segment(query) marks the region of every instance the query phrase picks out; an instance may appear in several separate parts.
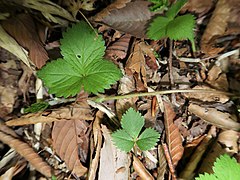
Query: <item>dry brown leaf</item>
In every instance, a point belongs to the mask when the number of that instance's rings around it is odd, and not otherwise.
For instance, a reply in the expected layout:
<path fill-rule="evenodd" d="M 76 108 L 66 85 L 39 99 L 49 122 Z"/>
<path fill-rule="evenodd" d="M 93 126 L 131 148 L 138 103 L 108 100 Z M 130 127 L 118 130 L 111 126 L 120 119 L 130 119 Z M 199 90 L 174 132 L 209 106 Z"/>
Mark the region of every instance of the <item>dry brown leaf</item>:
<path fill-rule="evenodd" d="M 96 21 L 102 21 L 104 18 L 105 17 L 109 15 L 111 11 L 116 9 L 120 9 L 126 6 L 127 3 L 131 2 L 131 0 L 116 0 L 116 1 L 108 6 L 103 10 L 96 15 L 94 19 Z"/>
<path fill-rule="evenodd" d="M 201 162 L 202 157 L 205 152 L 209 147 L 209 146 L 212 142 L 212 140 L 214 137 L 216 132 L 216 128 L 212 127 L 209 131 L 207 135 L 203 138 L 201 142 L 196 149 L 193 154 L 192 154 L 190 159 L 185 167 L 181 172 L 180 176 L 179 177 L 183 179 L 193 179 L 196 171 L 197 166 L 199 162 L 200 160 Z"/>
<path fill-rule="evenodd" d="M 209 84 L 216 89 L 220 90 L 227 91 L 229 87 L 226 73 L 223 72 L 219 66 L 214 65 L 209 71 L 208 73 L 208 77 L 206 81 Z"/>
<path fill-rule="evenodd" d="M 80 120 L 82 118 L 80 117 L 79 116 L 79 120 L 63 120 L 59 122 L 55 122 L 53 128 L 52 132 L 53 146 L 54 149 L 63 161 L 64 160 L 69 170 L 72 170 L 72 173 L 74 173 L 78 176 L 82 176 L 87 172 L 87 168 L 82 165 L 80 161 L 80 158 L 85 158 L 83 159 L 87 158 L 80 155 L 82 155 L 87 156 L 88 148 L 88 135 L 84 133 L 86 133 L 88 124 L 84 121 Z M 79 154 L 79 146 L 80 148 L 81 153 L 83 151 L 85 152 Z M 85 149 L 81 148 L 85 146 Z"/>
<path fill-rule="evenodd" d="M 79 120 L 79 116 L 82 118 L 80 119 L 89 120 L 93 120 L 93 116 L 92 116 L 90 108 L 86 101 L 81 101 L 83 102 L 78 102 L 77 104 L 73 104 L 69 105 L 68 106 L 50 110 L 45 112 L 32 113 L 25 115 L 24 115 L 19 118 L 13 119 L 6 122 L 7 125 L 10 126 L 17 126 L 29 124 L 35 124 L 40 122 L 44 123 L 56 121 L 61 121 L 62 119 L 69 120 Z"/>
<path fill-rule="evenodd" d="M 158 174 L 157 179 L 159 180 L 163 180 L 166 172 L 167 170 L 167 163 L 166 159 L 162 145 L 159 145 L 158 147 L 159 167 L 157 168 L 158 170 Z"/>
<path fill-rule="evenodd" d="M 127 52 L 129 47 L 129 43 L 131 38 L 131 36 L 127 34 L 125 35 L 124 35 L 119 39 L 109 46 L 107 48 L 105 54 L 105 58 L 115 60 L 115 61 L 120 59 L 121 60 L 125 58 L 126 58 Z"/>
<path fill-rule="evenodd" d="M 90 143 L 91 143 L 90 150 L 90 163 L 88 175 L 88 180 L 92 180 L 96 179 L 97 175 L 96 173 L 98 169 L 100 156 L 101 149 L 102 143 L 102 134 L 100 124 L 103 117 L 104 113 L 100 111 L 99 110 L 96 114 L 95 119 L 93 125 L 93 129 L 92 134 L 93 132 L 93 138 L 91 138 Z"/>
<path fill-rule="evenodd" d="M 154 178 L 144 166 L 140 160 L 134 155 L 133 158 L 133 167 L 136 172 L 137 172 L 141 179 L 148 180 L 154 180 Z"/>
<path fill-rule="evenodd" d="M 111 8 L 107 8 L 98 14 L 94 20 L 98 22 L 104 23 L 112 28 L 120 31 L 125 32 L 137 37 L 145 37 L 146 25 L 153 15 L 153 14 L 149 9 L 150 2 L 141 0 L 131 2 L 127 1 L 121 2 L 120 0 L 115 3 L 119 6 L 116 6 L 110 5 Z M 125 3 L 128 2 L 127 4 Z"/>
<path fill-rule="evenodd" d="M 194 12 L 198 14 L 204 14 L 208 12 L 212 7 L 214 5 L 214 1 L 212 0 L 188 0 L 188 1 L 184 7 L 182 8 L 181 12 L 190 11 L 190 12 Z"/>
<path fill-rule="evenodd" d="M 44 161 L 43 160 L 27 143 L 23 142 L 16 137 L 9 135 L 11 134 L 15 134 L 15 132 L 11 129 L 3 126 L 5 125 L 1 124 L 0 125 L 1 128 L 0 133 L 0 141 L 1 141 L 6 144 L 12 148 L 27 160 L 32 166 L 36 168 L 37 172 L 38 171 L 47 177 L 49 177 L 49 179 L 52 175 L 51 172 L 52 170 L 50 166 Z M 4 129 L 4 131 L 1 130 Z"/>
<path fill-rule="evenodd" d="M 126 65 L 126 69 L 130 69 L 132 74 L 137 73 L 137 75 L 136 84 L 139 81 L 144 83 L 144 87 L 146 88 L 147 87 L 146 76 L 146 65 L 145 61 L 144 52 L 142 48 L 141 47 L 142 42 L 135 44 L 134 49 L 132 54 L 128 59 Z"/>
<path fill-rule="evenodd" d="M 118 90 L 118 94 L 127 94 L 135 91 L 136 90 L 135 85 L 134 78 L 132 76 L 124 75 L 120 80 Z M 138 98 L 128 98 L 126 99 L 120 99 L 116 101 L 116 113 L 118 118 L 121 119 L 122 115 L 131 107 L 135 107 L 135 104 Z"/>
<path fill-rule="evenodd" d="M 176 115 L 173 109 L 169 103 L 168 102 L 164 102 L 164 121 L 166 133 L 166 140 L 168 145 L 172 160 L 173 166 L 174 164 L 175 168 L 181 158 L 183 154 L 184 149 L 182 145 L 182 140 L 181 135 L 178 128 L 173 122 L 174 119 Z"/>
<path fill-rule="evenodd" d="M 230 99 L 227 95 L 221 94 L 217 94 L 213 92 L 211 93 L 183 93 L 185 97 L 189 98 L 191 100 L 197 100 L 201 102 L 213 102 L 217 103 L 218 102 L 225 103 Z M 208 86 L 202 85 L 198 85 L 191 89 L 210 89 L 208 90 L 213 89 Z"/>
<path fill-rule="evenodd" d="M 239 29 L 240 25 L 239 18 L 239 0 L 219 0 L 216 5 L 216 7 L 204 33 L 201 40 L 201 50 L 205 53 L 209 55 L 215 55 L 225 49 L 223 48 L 225 47 L 221 48 L 214 47 L 217 41 L 216 41 L 218 37 L 225 36 L 231 34 L 235 35 L 240 33 Z"/>
<path fill-rule="evenodd" d="M 231 130 L 225 130 L 221 132 L 218 137 L 218 142 L 220 142 L 225 148 L 228 153 L 238 153 L 238 145 L 239 133 L 235 131 Z"/>
<path fill-rule="evenodd" d="M 188 108 L 189 111 L 207 122 L 216 126 L 223 129 L 227 130 L 231 130 L 240 131 L 240 123 L 237 122 L 232 119 L 230 114 L 219 111 L 217 109 L 213 108 L 205 108 L 195 104 L 191 103 Z"/>
<path fill-rule="evenodd" d="M 29 56 L 32 61 L 36 66 L 37 68 L 41 68 L 46 62 L 49 58 L 47 53 L 43 46 L 43 45 L 38 35 L 34 21 L 30 15 L 26 14 L 20 14 L 20 15 L 2 22 L 3 27 L 11 36 L 15 38 L 18 43 L 29 51 Z"/>

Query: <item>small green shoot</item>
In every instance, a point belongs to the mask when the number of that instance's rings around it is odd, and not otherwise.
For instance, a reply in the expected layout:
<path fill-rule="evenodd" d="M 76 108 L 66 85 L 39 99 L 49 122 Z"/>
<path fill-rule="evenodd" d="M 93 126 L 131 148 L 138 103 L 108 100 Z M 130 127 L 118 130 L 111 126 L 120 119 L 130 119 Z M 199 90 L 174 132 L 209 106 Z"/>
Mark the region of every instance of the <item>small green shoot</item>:
<path fill-rule="evenodd" d="M 209 173 L 200 174 L 199 177 L 195 178 L 195 180 L 239 180 L 240 178 L 240 164 L 238 163 L 237 162 L 235 158 L 231 158 L 229 155 L 225 154 L 223 155 L 221 155 L 219 159 L 218 157 L 214 164 L 213 168 L 214 174 L 207 174 Z"/>
<path fill-rule="evenodd" d="M 155 18 L 148 29 L 147 34 L 150 39 L 157 40 L 164 38 L 169 38 L 172 40 L 176 40 L 189 39 L 192 45 L 192 48 L 195 53 L 196 50 L 194 42 L 194 34 L 193 30 L 195 25 L 195 21 L 194 16 L 190 14 L 186 14 L 181 16 L 177 16 L 177 15 L 181 9 L 187 1 L 188 0 L 177 0 L 176 3 L 171 6 L 166 13 L 165 16 L 159 16 Z"/>
<path fill-rule="evenodd" d="M 63 57 L 46 64 L 37 74 L 39 78 L 41 78 L 45 84 L 49 89 L 49 93 L 52 93 L 59 97 L 63 96 L 65 97 L 74 96 L 79 93 L 82 88 L 87 92 L 96 94 L 103 91 L 108 88 L 118 80 L 121 78 L 122 74 L 120 70 L 111 62 L 103 59 L 105 51 L 104 41 L 100 35 L 96 36 L 95 32 L 91 28 L 86 22 L 82 21 L 73 26 L 63 33 L 63 38 L 60 42 L 61 44 L 60 49 Z"/>
<path fill-rule="evenodd" d="M 31 104 L 31 106 L 24 109 L 24 113 L 35 113 L 41 111 L 43 111 L 48 108 L 49 104 L 46 102 L 36 102 L 38 103 Z"/>
<path fill-rule="evenodd" d="M 128 110 L 123 116 L 121 120 L 121 125 L 122 129 L 120 129 L 112 133 L 112 139 L 115 145 L 121 150 L 126 152 L 130 152 L 132 148 L 136 145 L 143 151 L 149 150 L 155 146 L 160 136 L 160 134 L 156 131 L 155 130 L 150 128 L 146 128 L 140 135 L 140 133 L 144 125 L 144 119 L 139 112 L 136 112 L 133 108 L 129 108 Z"/>
<path fill-rule="evenodd" d="M 163 11 L 168 9 L 168 3 L 169 5 L 168 0 L 148 0 L 152 3 L 154 4 L 149 8 L 151 12 L 152 11 L 154 12 L 159 11 Z"/>

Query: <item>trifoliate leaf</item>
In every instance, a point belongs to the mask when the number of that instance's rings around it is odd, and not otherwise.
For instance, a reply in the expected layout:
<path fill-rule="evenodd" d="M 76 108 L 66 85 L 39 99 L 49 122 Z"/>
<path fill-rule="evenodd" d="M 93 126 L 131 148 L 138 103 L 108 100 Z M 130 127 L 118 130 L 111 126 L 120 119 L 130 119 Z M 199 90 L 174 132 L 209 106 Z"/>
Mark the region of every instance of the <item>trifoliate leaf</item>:
<path fill-rule="evenodd" d="M 177 0 L 176 3 L 171 6 L 166 13 L 166 16 L 170 19 L 174 19 L 179 12 L 183 6 L 187 1 L 188 0 Z"/>
<path fill-rule="evenodd" d="M 144 130 L 139 137 L 136 143 L 140 149 L 144 151 L 153 148 L 156 144 L 159 138 L 160 138 L 160 134 L 156 131 L 154 129 L 148 128 Z"/>
<path fill-rule="evenodd" d="M 49 104 L 46 102 L 36 102 L 38 103 L 31 104 L 31 106 L 27 108 L 24 109 L 24 113 L 33 113 L 41 111 L 44 111 L 47 107 L 48 109 Z"/>
<path fill-rule="evenodd" d="M 138 136 L 141 130 L 144 125 L 144 119 L 139 112 L 136 112 L 133 108 L 129 108 L 127 112 L 122 116 L 121 125 L 124 130 L 125 130 L 135 141 Z"/>
<path fill-rule="evenodd" d="M 113 133 L 112 134 L 112 139 L 115 145 L 121 150 L 127 152 L 131 151 L 131 149 L 132 149 L 134 145 L 134 141 L 133 140 L 125 130 L 121 129 L 119 130 L 118 130 Z"/>
<path fill-rule="evenodd" d="M 214 175 L 220 180 L 233 179 L 235 180 L 240 179 L 240 164 L 238 163 L 237 162 L 235 158 L 231 158 L 229 155 L 225 154 L 225 155 L 220 156 L 220 158 L 217 158 L 216 163 L 215 161 L 213 169 L 214 173 Z"/>
<path fill-rule="evenodd" d="M 67 32 L 63 33 L 63 38 L 61 41 L 61 54 L 63 55 L 63 59 L 59 59 L 51 62 L 41 69 L 37 74 L 44 82 L 49 89 L 50 93 L 56 94 L 56 96 L 62 96 L 66 97 L 71 96 L 75 96 L 83 87 L 86 92 L 97 94 L 98 92 L 102 92 L 112 84 L 119 80 L 122 75 L 120 70 L 112 63 L 106 60 L 102 60 L 104 53 L 105 48 L 104 46 L 104 42 L 101 36 L 97 36 L 91 28 L 86 23 L 82 21 L 71 28 L 67 30 Z"/>

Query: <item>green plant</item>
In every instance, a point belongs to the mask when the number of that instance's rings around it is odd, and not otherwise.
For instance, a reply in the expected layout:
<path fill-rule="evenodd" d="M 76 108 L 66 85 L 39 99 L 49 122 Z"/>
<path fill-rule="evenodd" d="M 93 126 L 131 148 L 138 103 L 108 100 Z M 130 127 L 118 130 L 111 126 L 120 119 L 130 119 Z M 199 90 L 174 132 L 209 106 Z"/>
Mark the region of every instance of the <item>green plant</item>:
<path fill-rule="evenodd" d="M 131 149 L 137 145 L 142 151 L 148 150 L 154 147 L 160 136 L 160 134 L 153 129 L 149 128 L 147 128 L 140 134 L 141 131 L 144 125 L 144 119 L 139 112 L 136 112 L 133 108 L 129 108 L 127 112 L 123 115 L 121 121 L 121 125 L 122 129 L 120 129 L 112 133 L 112 139 L 115 145 L 121 150 L 127 152 L 131 151 Z"/>
<path fill-rule="evenodd" d="M 104 41 L 100 35 L 96 35 L 93 29 L 91 29 L 87 23 L 82 21 L 73 26 L 63 33 L 63 39 L 60 40 L 61 45 L 60 47 L 63 58 L 58 59 L 46 64 L 37 74 L 39 78 L 41 78 L 45 84 L 49 89 L 49 93 L 57 94 L 55 96 L 65 96 L 63 97 L 75 96 L 83 87 L 86 92 L 96 94 L 104 91 L 104 89 L 110 88 L 110 85 L 115 83 L 116 81 L 120 79 L 122 75 L 120 70 L 113 63 L 103 59 L 105 51 Z"/>
<path fill-rule="evenodd" d="M 194 41 L 194 34 L 193 29 L 195 24 L 195 20 L 193 15 L 189 14 L 186 14 L 181 16 L 177 16 L 177 15 L 183 6 L 187 1 L 188 0 L 177 0 L 177 2 L 170 7 L 166 13 L 165 16 L 159 16 L 155 18 L 148 29 L 147 33 L 148 37 L 154 40 L 157 40 L 163 38 L 169 38 L 172 40 L 176 40 L 189 39 L 192 45 L 193 52 L 194 51 L 196 51 Z"/>
<path fill-rule="evenodd" d="M 210 174 L 206 173 L 204 175 L 200 174 L 199 177 L 195 178 L 195 180 L 239 180 L 240 178 L 240 164 L 238 163 L 237 162 L 235 158 L 231 158 L 229 155 L 225 154 L 223 155 L 221 155 L 215 162 L 213 168 L 214 174 Z"/>
<path fill-rule="evenodd" d="M 49 104 L 46 102 L 36 102 L 38 103 L 31 104 L 31 106 L 24 109 L 24 113 L 33 113 L 41 111 L 43 111 L 48 108 Z"/>
<path fill-rule="evenodd" d="M 167 7 L 169 3 L 168 0 L 148 0 L 153 4 L 150 8 L 151 11 L 158 11 L 167 10 L 168 8 Z"/>

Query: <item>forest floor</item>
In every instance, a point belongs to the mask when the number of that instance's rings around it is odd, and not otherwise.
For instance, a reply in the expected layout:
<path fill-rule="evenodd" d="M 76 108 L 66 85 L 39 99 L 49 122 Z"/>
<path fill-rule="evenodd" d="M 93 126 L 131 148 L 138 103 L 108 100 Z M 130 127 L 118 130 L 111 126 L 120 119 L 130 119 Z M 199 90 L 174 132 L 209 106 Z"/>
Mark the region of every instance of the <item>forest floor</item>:
<path fill-rule="evenodd" d="M 14 0 L 9 3 L 0 2 L 0 144 L 0 179 L 122 179 L 193 179 L 204 173 L 213 173 L 212 167 L 216 159 L 224 154 L 228 154 L 240 163 L 239 133 L 240 129 L 239 114 L 240 103 L 239 99 L 240 95 L 240 5 L 239 0 L 189 0 L 179 12 L 179 16 L 190 13 L 195 17 L 194 38 L 196 49 L 194 53 L 189 40 L 172 40 L 165 38 L 158 40 L 151 40 L 147 35 L 147 29 L 155 17 L 165 15 L 165 11 L 161 12 L 153 12 L 149 10 L 151 3 L 143 0 L 101 1 L 103 0 L 75 1 L 25 0 L 22 4 Z M 62 33 L 80 20 L 85 21 L 103 37 L 106 48 L 104 58 L 113 63 L 122 73 L 121 79 L 114 83 L 99 94 L 81 90 L 76 96 L 60 97 L 50 93 L 48 88 L 36 74 L 42 67 L 46 67 L 49 61 L 53 62 L 62 57 L 61 45 Z M 123 115 L 130 107 L 139 112 L 145 118 L 144 128 L 152 128 L 161 135 L 154 147 L 146 151 L 137 148 L 127 153 L 118 149 L 112 141 L 111 133 L 116 130 Z M 75 87 L 67 85 L 69 81 L 61 87 L 66 89 L 63 94 L 70 94 Z M 173 33 L 184 33 L 185 30 L 176 28 Z M 67 68 L 57 69 L 66 74 L 70 73 Z M 70 44 L 78 43 L 76 38 Z M 103 101 L 95 101 L 98 96 Z M 83 88 L 89 87 L 90 81 Z"/>

